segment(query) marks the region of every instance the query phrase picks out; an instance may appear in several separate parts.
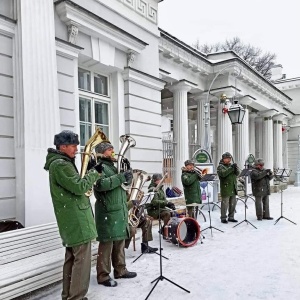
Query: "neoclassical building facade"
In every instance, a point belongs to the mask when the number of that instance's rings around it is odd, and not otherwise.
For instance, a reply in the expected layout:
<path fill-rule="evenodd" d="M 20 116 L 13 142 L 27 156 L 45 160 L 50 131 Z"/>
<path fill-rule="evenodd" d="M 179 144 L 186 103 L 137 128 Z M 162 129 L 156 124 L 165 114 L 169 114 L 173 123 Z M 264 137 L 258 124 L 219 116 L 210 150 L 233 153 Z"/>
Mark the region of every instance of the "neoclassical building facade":
<path fill-rule="evenodd" d="M 191 148 L 208 146 L 215 164 L 225 150 L 233 153 L 236 162 L 242 167 L 249 153 L 264 158 L 268 168 L 289 167 L 296 170 L 298 155 L 299 113 L 299 79 L 292 82 L 278 78 L 273 82 L 266 80 L 233 52 L 227 52 L 204 55 L 158 27 L 159 0 L 58 0 L 17 0 L 3 2 L 0 8 L 0 181 L 0 219 L 15 219 L 28 226 L 54 221 L 54 217 L 48 184 L 48 175 L 43 169 L 47 148 L 53 147 L 53 135 L 66 128 L 79 133 L 82 148 L 97 126 L 105 132 L 118 152 L 120 134 L 130 134 L 136 141 L 136 146 L 127 153 L 133 168 L 143 169 L 150 174 L 163 171 L 164 161 L 163 139 L 166 134 L 172 137 L 172 184 L 180 185 L 179 175 L 183 162 L 191 157 Z M 228 99 L 234 97 L 246 108 L 245 120 L 239 125 L 232 125 L 226 113 L 232 101 L 219 101 L 225 93 Z M 80 158 L 77 162 L 80 168 Z"/>

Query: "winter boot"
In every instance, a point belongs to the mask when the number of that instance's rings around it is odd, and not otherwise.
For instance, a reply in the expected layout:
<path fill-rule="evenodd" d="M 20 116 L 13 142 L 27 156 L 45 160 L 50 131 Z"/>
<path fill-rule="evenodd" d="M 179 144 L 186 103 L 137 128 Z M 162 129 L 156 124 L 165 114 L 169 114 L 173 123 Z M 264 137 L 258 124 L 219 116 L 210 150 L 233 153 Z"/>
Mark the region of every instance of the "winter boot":
<path fill-rule="evenodd" d="M 154 253 L 159 249 L 157 248 L 153 248 L 148 245 L 148 242 L 145 242 L 141 243 L 141 252 L 145 254 L 147 253 L 149 254 Z"/>

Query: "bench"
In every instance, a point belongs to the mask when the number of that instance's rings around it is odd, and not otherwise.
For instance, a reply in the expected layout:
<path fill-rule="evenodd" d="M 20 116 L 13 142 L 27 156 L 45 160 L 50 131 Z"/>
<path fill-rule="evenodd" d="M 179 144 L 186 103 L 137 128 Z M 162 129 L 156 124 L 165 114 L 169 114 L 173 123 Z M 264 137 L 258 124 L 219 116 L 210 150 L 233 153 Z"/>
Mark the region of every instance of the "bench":
<path fill-rule="evenodd" d="M 59 235 L 58 228 L 56 223 L 50 223 L 2 233 L 0 233 L 0 300 L 7 300 L 24 295 L 30 292 L 62 280 L 62 270 L 64 261 L 65 249 L 62 245 L 61 239 Z M 92 264 L 95 265 L 97 257 L 98 242 L 92 243 Z"/>

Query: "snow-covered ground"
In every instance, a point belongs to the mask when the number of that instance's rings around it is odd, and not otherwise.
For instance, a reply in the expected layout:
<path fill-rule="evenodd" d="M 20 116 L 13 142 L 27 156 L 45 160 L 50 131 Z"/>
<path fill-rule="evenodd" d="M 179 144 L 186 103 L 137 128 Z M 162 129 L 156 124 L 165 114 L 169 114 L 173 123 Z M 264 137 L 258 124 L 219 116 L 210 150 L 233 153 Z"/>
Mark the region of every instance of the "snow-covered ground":
<path fill-rule="evenodd" d="M 290 186 L 283 194 L 283 215 L 297 224 L 297 226 L 282 218 L 275 226 L 274 221 L 281 215 L 280 206 L 280 193 L 272 194 L 270 200 L 270 209 L 273 220 L 256 221 L 254 201 L 248 200 L 247 218 L 257 229 L 245 222 L 233 229 L 234 223 L 220 224 L 220 213 L 218 207 L 211 213 L 213 226 L 225 232 L 223 233 L 213 229 L 213 237 L 210 230 L 205 230 L 203 244 L 199 242 L 193 247 L 181 248 L 162 240 L 163 253 L 169 260 L 163 259 L 163 275 L 188 290 L 189 294 L 165 280 L 159 282 L 148 299 L 165 299 L 180 300 L 184 298 L 202 300 L 244 300 L 253 299 L 300 300 L 300 188 Z M 89 300 L 127 299 L 134 300 L 145 299 L 153 286 L 150 282 L 160 275 L 159 262 L 159 256 L 154 254 L 144 255 L 134 263 L 131 262 L 140 254 L 140 247 L 137 243 L 137 252 L 133 251 L 132 244 L 126 254 L 127 270 L 138 272 L 138 276 L 133 279 L 118 279 L 118 286 L 114 288 L 99 286 L 96 281 L 95 268 L 92 269 L 90 288 L 87 296 Z M 32 297 L 29 299 L 55 300 L 60 298 L 61 286 L 57 285 Z M 240 221 L 244 220 L 244 204 L 238 200 L 236 218 Z M 158 229 L 156 225 L 153 230 L 154 240 L 149 245 L 158 247 Z M 201 215 L 198 219 L 202 229 L 209 227 L 209 219 L 205 224 Z M 207 207 L 203 211 L 208 220 Z"/>

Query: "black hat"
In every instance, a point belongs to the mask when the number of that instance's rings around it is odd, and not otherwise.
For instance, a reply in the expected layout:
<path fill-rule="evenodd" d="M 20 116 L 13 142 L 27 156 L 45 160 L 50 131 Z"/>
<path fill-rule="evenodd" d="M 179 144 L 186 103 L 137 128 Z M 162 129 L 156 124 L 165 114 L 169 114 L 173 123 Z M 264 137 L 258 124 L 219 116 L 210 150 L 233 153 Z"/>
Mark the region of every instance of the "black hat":
<path fill-rule="evenodd" d="M 222 155 L 222 159 L 227 158 L 232 158 L 232 155 L 228 152 L 224 152 Z"/>
<path fill-rule="evenodd" d="M 99 143 L 95 148 L 95 152 L 97 153 L 99 153 L 103 154 L 107 149 L 114 148 L 113 145 L 107 142 L 103 142 Z"/>
<path fill-rule="evenodd" d="M 264 160 L 262 158 L 258 158 L 256 159 L 254 164 L 257 165 L 264 165 Z"/>
<path fill-rule="evenodd" d="M 153 181 L 161 180 L 163 177 L 162 178 L 162 174 L 159 173 L 155 173 L 155 175 L 154 173 L 152 177 Z"/>
<path fill-rule="evenodd" d="M 195 165 L 195 163 L 191 160 L 186 160 L 184 163 L 185 166 L 190 165 Z"/>
<path fill-rule="evenodd" d="M 79 143 L 78 134 L 75 133 L 69 130 L 65 130 L 55 135 L 54 138 L 54 144 L 55 146 L 66 145 L 79 145 Z"/>

